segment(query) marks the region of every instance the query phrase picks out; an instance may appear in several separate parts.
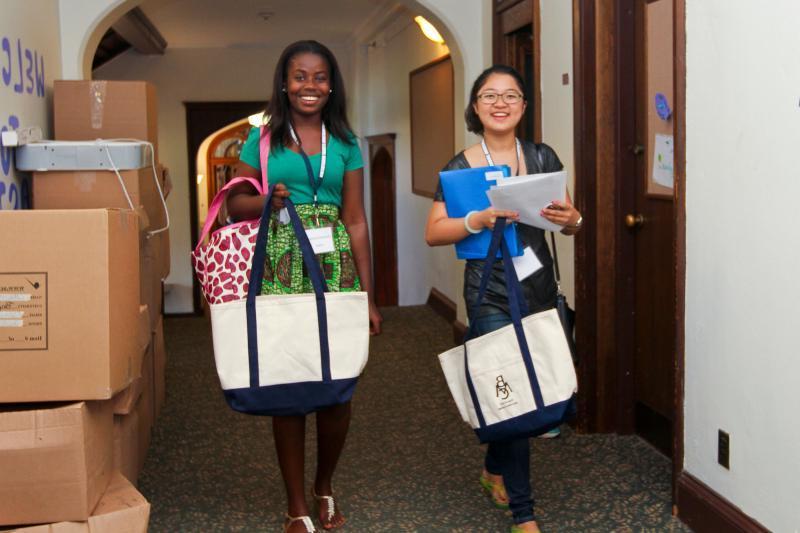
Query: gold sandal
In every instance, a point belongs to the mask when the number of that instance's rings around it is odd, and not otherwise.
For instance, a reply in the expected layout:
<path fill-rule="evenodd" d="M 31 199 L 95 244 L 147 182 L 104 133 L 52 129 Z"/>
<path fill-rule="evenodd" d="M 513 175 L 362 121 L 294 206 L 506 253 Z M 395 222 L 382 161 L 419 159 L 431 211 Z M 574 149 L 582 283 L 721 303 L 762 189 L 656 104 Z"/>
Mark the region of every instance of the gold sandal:
<path fill-rule="evenodd" d="M 313 533 L 318 532 L 314 525 L 310 517 L 306 515 L 305 516 L 293 517 L 287 513 L 285 516 L 286 519 L 283 530 L 285 533 L 293 523 L 298 521 L 302 521 L 307 533 Z"/>
<path fill-rule="evenodd" d="M 322 527 L 326 530 L 335 529 L 344 525 L 345 521 L 344 516 L 342 524 L 334 525 L 332 522 L 336 512 L 336 504 L 333 495 L 322 496 L 316 494 L 314 487 L 311 487 L 311 494 L 313 498 L 317 503 L 318 507 L 321 508 L 324 501 L 327 505 L 326 515 L 327 523 L 322 522 Z"/>

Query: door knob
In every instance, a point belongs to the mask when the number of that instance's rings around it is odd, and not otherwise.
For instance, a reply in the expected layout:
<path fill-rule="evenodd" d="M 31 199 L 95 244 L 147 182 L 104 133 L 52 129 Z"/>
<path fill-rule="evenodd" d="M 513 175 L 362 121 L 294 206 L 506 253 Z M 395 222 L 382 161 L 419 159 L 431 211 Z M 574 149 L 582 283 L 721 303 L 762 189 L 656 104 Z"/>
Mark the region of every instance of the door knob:
<path fill-rule="evenodd" d="M 636 155 L 640 155 L 645 152 L 645 148 L 643 145 L 639 144 L 634 144 L 630 146 L 629 145 L 629 150 L 632 154 Z"/>
<path fill-rule="evenodd" d="M 645 220 L 644 216 L 640 214 L 627 214 L 625 217 L 625 223 L 627 227 L 632 228 L 636 228 L 640 227 L 644 224 Z"/>

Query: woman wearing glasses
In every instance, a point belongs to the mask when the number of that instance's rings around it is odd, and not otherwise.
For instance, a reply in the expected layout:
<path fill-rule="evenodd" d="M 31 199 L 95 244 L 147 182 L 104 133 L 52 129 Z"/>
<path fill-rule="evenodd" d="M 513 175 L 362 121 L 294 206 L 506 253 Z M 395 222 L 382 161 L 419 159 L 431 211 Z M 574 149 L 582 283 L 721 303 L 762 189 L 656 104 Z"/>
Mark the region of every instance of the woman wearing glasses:
<path fill-rule="evenodd" d="M 518 139 L 515 132 L 526 108 L 524 81 L 516 70 L 504 65 L 496 65 L 484 71 L 473 84 L 465 118 L 469 130 L 483 137 L 482 141 L 457 154 L 443 170 L 451 170 L 492 165 L 508 165 L 514 175 L 560 171 L 564 167 L 555 152 L 549 146 Z M 535 519 L 530 478 L 530 451 L 528 438 L 489 443 L 480 483 L 489 494 L 496 507 L 510 508 L 513 516 L 512 532 L 539 532 Z M 475 335 L 480 336 L 510 324 L 511 320 L 506 287 L 501 260 L 494 264 L 486 295 L 476 312 L 475 308 L 484 260 L 466 260 L 464 278 L 464 298 L 470 324 L 475 324 Z M 518 213 L 491 208 L 469 214 L 463 218 L 451 218 L 447 215 L 444 194 L 439 184 L 426 226 L 426 240 L 429 245 L 451 245 L 474 233 L 493 228 L 497 217 L 505 217 L 512 221 L 519 221 Z M 555 307 L 557 291 L 553 270 L 553 263 L 543 230 L 519 223 L 516 231 L 525 247 L 530 247 L 543 266 L 521 282 L 531 314 Z M 555 201 L 541 213 L 545 218 L 561 226 L 563 235 L 573 235 L 581 228 L 582 218 L 567 195 L 566 201 Z"/>

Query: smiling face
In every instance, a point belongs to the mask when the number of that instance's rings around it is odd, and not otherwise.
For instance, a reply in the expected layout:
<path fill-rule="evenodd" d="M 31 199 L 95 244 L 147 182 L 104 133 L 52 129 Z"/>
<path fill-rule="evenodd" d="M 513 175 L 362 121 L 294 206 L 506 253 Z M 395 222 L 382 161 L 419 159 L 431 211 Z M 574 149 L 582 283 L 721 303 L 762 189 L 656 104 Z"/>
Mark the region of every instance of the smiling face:
<path fill-rule="evenodd" d="M 500 73 L 494 73 L 488 77 L 477 93 L 478 97 L 473 104 L 473 108 L 484 127 L 484 133 L 488 132 L 498 134 L 506 133 L 515 129 L 522 117 L 527 103 L 521 99 L 513 104 L 507 104 L 501 96 L 509 93 L 522 94 L 522 89 L 511 75 Z M 482 101 L 481 96 L 487 94 L 499 95 L 494 103 L 489 104 Z"/>
<path fill-rule="evenodd" d="M 312 115 L 320 113 L 327 103 L 331 88 L 330 71 L 328 63 L 322 56 L 312 53 L 300 53 L 289 59 L 285 83 L 285 88 L 289 104 L 293 112 L 303 115 Z"/>

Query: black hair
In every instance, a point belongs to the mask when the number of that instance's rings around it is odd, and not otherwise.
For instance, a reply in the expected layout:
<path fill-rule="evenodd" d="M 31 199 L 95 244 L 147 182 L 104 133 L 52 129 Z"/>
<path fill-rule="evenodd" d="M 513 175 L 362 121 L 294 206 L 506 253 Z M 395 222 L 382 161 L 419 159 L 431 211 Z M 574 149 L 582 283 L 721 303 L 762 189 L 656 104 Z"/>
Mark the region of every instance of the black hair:
<path fill-rule="evenodd" d="M 465 121 L 469 131 L 480 135 L 484 132 L 484 127 L 480 119 L 474 109 L 477 99 L 478 93 L 489 77 L 493 74 L 505 74 L 511 76 L 516 82 L 523 96 L 524 101 L 527 101 L 525 84 L 523 79 L 519 72 L 511 66 L 500 64 L 496 64 L 483 71 L 476 79 L 472 87 L 468 104 L 465 111 Z"/>
<path fill-rule="evenodd" d="M 278 145 L 287 146 L 292 142 L 288 126 L 290 119 L 290 108 L 287 94 L 283 90 L 286 84 L 288 72 L 288 66 L 291 59 L 299 54 L 310 53 L 322 57 L 327 63 L 330 73 L 330 83 L 332 91 L 328 96 L 328 100 L 322 111 L 322 119 L 327 129 L 339 140 L 347 144 L 352 144 L 353 133 L 347 118 L 345 89 L 340 69 L 334 55 L 325 45 L 313 40 L 303 40 L 292 43 L 285 48 L 278 61 L 274 72 L 272 97 L 268 103 L 266 113 L 269 117 L 267 127 L 273 140 L 272 147 Z"/>

